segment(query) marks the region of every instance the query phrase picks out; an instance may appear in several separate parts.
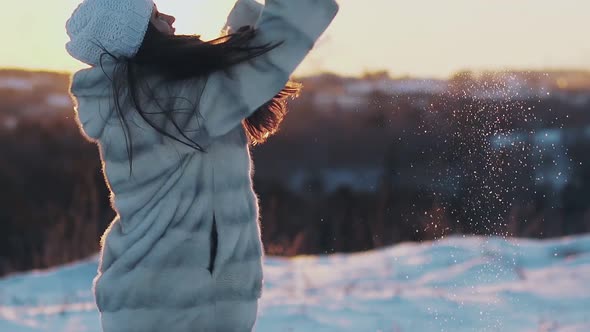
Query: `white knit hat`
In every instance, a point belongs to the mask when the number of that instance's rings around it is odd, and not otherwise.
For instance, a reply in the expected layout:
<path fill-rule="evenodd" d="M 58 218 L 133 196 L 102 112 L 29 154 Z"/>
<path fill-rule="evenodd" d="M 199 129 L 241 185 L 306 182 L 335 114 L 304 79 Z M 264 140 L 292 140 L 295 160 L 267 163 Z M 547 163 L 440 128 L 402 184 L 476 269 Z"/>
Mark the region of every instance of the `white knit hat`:
<path fill-rule="evenodd" d="M 99 64 L 101 54 L 105 52 L 99 47 L 100 45 L 116 57 L 131 57 L 135 55 L 140 47 L 148 27 L 154 5 L 153 0 L 84 0 L 74 11 L 66 23 L 66 30 L 70 40 L 66 45 L 66 49 L 71 56 L 87 64 L 94 66 Z"/>

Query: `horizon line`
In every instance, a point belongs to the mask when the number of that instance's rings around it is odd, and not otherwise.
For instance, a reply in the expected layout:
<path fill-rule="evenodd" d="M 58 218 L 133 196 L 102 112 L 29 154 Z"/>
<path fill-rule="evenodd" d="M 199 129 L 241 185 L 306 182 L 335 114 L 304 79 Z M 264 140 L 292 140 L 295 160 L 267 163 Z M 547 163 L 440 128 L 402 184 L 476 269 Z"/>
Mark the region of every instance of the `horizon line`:
<path fill-rule="evenodd" d="M 590 75 L 590 68 L 561 66 L 563 67 L 550 67 L 542 69 L 538 68 L 524 68 L 508 67 L 500 69 L 488 68 L 466 68 L 454 71 L 452 74 L 442 76 L 434 74 L 428 75 L 418 75 L 410 73 L 404 73 L 395 75 L 392 71 L 387 69 L 367 70 L 357 74 L 343 73 L 327 70 L 322 70 L 311 73 L 307 73 L 300 75 L 293 75 L 294 78 L 309 78 L 324 75 L 332 75 L 344 78 L 361 78 L 365 76 L 383 74 L 392 79 L 398 79 L 409 78 L 422 79 L 449 80 L 458 75 L 464 73 L 480 74 L 489 73 L 546 73 L 550 74 L 561 73 L 577 73 Z M 59 69 L 50 69 L 38 67 L 4 66 L 0 66 L 0 71 L 17 71 L 35 73 L 40 73 L 61 74 L 69 76 L 80 70 L 85 68 L 75 70 Z"/>

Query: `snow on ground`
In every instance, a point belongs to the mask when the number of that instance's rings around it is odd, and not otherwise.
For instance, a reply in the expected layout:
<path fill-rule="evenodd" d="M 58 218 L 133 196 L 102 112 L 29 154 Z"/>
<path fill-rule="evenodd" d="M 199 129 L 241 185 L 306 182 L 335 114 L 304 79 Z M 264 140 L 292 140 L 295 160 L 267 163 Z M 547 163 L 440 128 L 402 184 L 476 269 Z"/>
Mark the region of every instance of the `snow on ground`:
<path fill-rule="evenodd" d="M 478 237 L 452 237 L 425 243 L 405 243 L 392 247 L 359 254 L 299 257 L 291 259 L 267 257 L 265 268 L 265 291 L 261 301 L 256 331 L 268 332 L 331 331 L 378 331 L 387 332 L 410 331 L 514 331 L 575 332 L 590 331 L 590 235 L 541 241 Z M 100 323 L 89 286 L 97 268 L 97 257 L 46 271 L 34 271 L 0 279 L 0 331 L 15 332 L 31 331 L 98 332 Z"/>
<path fill-rule="evenodd" d="M 29 91 L 33 89 L 33 84 L 30 79 L 25 78 L 13 77 L 0 77 L 0 89 L 11 89 L 25 91 Z"/>

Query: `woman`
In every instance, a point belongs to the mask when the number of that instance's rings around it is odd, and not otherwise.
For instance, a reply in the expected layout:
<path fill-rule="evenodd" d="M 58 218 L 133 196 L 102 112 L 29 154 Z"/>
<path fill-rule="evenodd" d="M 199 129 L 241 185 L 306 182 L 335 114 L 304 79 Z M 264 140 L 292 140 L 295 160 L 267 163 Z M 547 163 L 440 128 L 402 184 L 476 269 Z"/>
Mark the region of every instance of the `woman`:
<path fill-rule="evenodd" d="M 254 325 L 263 284 L 262 263 L 263 251 L 260 235 L 258 202 L 252 187 L 252 167 L 248 145 L 263 141 L 275 132 L 286 110 L 285 99 L 297 93 L 297 86 L 288 79 L 338 12 L 338 6 L 334 0 L 267 0 L 264 8 L 253 0 L 238 0 L 228 18 L 227 35 L 205 43 L 196 36 L 174 36 L 173 17 L 159 12 L 151 0 L 85 0 L 74 12 L 65 26 L 70 39 L 65 48 L 73 57 L 92 66 L 73 74 L 71 88 L 78 124 L 86 138 L 98 144 L 105 178 L 111 192 L 111 201 L 117 215 L 101 238 L 101 255 L 93 290 L 104 331 L 251 331 Z"/>

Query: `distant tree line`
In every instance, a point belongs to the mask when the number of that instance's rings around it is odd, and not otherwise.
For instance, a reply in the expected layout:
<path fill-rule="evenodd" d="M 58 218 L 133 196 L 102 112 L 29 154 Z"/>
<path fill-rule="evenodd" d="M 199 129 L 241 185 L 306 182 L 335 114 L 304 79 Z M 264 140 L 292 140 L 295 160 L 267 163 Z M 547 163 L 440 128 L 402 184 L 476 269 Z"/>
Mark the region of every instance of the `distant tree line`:
<path fill-rule="evenodd" d="M 571 164 L 568 184 L 562 189 L 539 185 L 535 178 L 541 163 L 532 157 L 534 145 L 519 141 L 508 149 L 497 149 L 489 143 L 499 134 L 533 132 L 549 128 L 568 130 L 590 125 L 590 105 L 574 105 L 558 98 L 539 100 L 478 100 L 462 95 L 444 94 L 438 95 L 420 94 L 390 95 L 378 92 L 370 94 L 360 110 L 329 112 L 317 108 L 310 97 L 314 91 L 308 89 L 292 106 L 281 132 L 266 144 L 252 149 L 255 166 L 255 188 L 260 197 L 263 241 L 268 255 L 316 254 L 367 250 L 406 241 L 431 240 L 454 234 L 488 234 L 542 238 L 590 232 L 590 162 L 588 137 L 582 136 L 567 143 L 567 157 Z M 46 93 L 65 92 L 68 80 L 59 75 L 59 89 L 47 86 L 32 91 L 0 90 L 0 122 L 9 115 L 18 118 L 17 128 L 0 128 L 0 275 L 33 268 L 44 268 L 89 256 L 98 250 L 99 239 L 113 217 L 96 147 L 82 138 L 74 121 L 72 109 L 24 114 L 18 111 L 33 104 L 41 108 Z M 333 169 L 377 169 L 379 176 L 362 191 L 344 184 L 331 191 L 323 172 Z M 302 189 L 294 189 L 290 181 L 302 170 L 306 171 Z"/>

